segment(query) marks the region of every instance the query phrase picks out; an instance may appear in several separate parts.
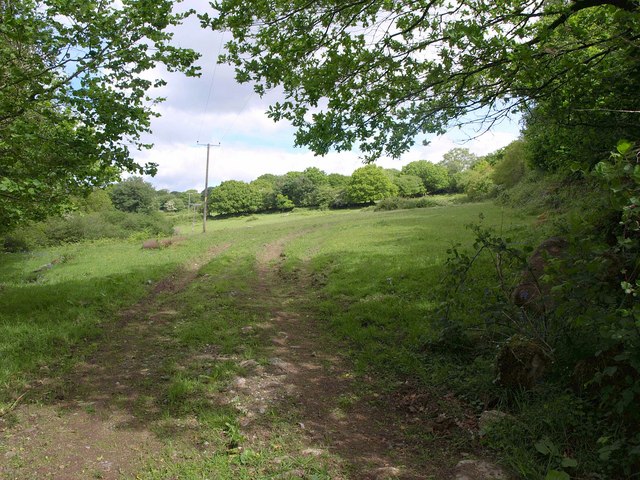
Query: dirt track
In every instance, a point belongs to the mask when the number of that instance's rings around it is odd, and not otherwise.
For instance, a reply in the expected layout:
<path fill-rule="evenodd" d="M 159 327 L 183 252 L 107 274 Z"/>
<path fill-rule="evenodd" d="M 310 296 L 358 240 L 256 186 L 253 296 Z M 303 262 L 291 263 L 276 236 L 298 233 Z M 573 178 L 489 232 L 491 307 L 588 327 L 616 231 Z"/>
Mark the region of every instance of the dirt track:
<path fill-rule="evenodd" d="M 283 275 L 280 269 L 285 245 L 301 233 L 281 238 L 265 246 L 256 256 L 257 281 L 250 294 L 237 300 L 247 311 L 268 310 L 269 320 L 248 329 L 271 352 L 267 366 L 245 361 L 245 376 L 234 378 L 222 401 L 241 411 L 240 424 L 249 446 L 264 443 L 272 434 L 267 411 L 276 411 L 282 417 L 290 418 L 303 441 L 303 455 L 321 457 L 331 464 L 336 478 L 372 479 L 395 478 L 447 478 L 447 468 L 424 459 L 416 447 L 407 444 L 399 428 L 393 427 L 397 416 L 386 399 L 355 385 L 348 361 L 340 354 L 341 347 L 328 338 L 316 320 L 304 307 L 304 296 L 310 290 L 310 281 L 304 272 Z M 42 379 L 39 387 L 44 401 L 20 406 L 15 411 L 15 424 L 0 424 L 0 441 L 8 446 L 0 468 L 0 477 L 8 479 L 76 479 L 95 478 L 110 479 L 131 478 L 167 445 L 150 428 L 161 413 L 158 409 L 158 385 L 168 380 L 161 367 L 168 356 L 177 354 L 172 339 L 166 335 L 166 328 L 178 313 L 167 299 L 186 288 L 196 279 L 199 267 L 231 246 L 223 245 L 156 285 L 147 298 L 121 313 L 120 318 L 106 329 L 103 342 L 94 354 L 62 379 Z"/>

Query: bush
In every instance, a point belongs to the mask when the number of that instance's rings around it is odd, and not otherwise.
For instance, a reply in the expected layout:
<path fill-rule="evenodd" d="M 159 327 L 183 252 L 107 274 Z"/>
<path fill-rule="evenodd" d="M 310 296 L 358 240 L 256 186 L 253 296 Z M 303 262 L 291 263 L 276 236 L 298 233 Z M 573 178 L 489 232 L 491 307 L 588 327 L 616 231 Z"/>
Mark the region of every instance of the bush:
<path fill-rule="evenodd" d="M 521 181 L 527 170 L 527 152 L 525 142 L 521 140 L 516 140 L 503 149 L 502 154 L 502 158 L 493 166 L 492 179 L 495 184 L 507 189 L 511 188 Z"/>
<path fill-rule="evenodd" d="M 128 238 L 137 234 L 142 234 L 146 237 L 170 235 L 173 231 L 173 225 L 167 217 L 160 213 L 144 214 L 130 213 L 112 210 L 82 215 L 78 213 L 61 217 L 53 217 L 41 222 L 34 223 L 17 229 L 4 237 L 3 242 L 4 250 L 10 252 L 25 251 L 68 243 L 76 243 L 81 241 L 108 238 Z"/>
<path fill-rule="evenodd" d="M 453 203 L 453 198 L 449 197 L 428 197 L 415 198 L 410 198 L 392 197 L 384 199 L 378 202 L 375 207 L 376 211 L 394 210 L 401 209 L 427 208 L 445 205 L 448 204 Z"/>
<path fill-rule="evenodd" d="M 640 256 L 640 171 L 630 143 L 622 142 L 610 162 L 601 162 L 579 182 L 577 188 L 570 188 L 565 177 L 563 197 L 571 200 L 565 205 L 567 222 L 555 225 L 553 234 L 560 237 L 564 246 L 557 255 L 537 253 L 544 262 L 535 278 L 539 300 L 517 305 L 513 298 L 515 285 L 530 281 L 535 265 L 529 250 L 479 226 L 472 227 L 477 235 L 473 252 L 464 252 L 453 246 L 447 263 L 451 272 L 443 295 L 443 326 L 448 329 L 458 326 L 480 334 L 486 341 L 505 345 L 514 332 L 543 346 L 552 361 L 545 376 L 530 385 L 521 385 L 526 393 L 505 386 L 506 407 L 518 416 L 516 422 L 491 440 L 493 446 L 509 453 L 508 460 L 523 476 L 533 477 L 559 471 L 567 479 L 567 471 L 579 477 L 626 478 L 640 469 L 640 412 L 637 408 L 640 397 L 640 317 L 638 260 Z M 580 190 L 588 199 L 579 202 L 570 197 Z"/>
<path fill-rule="evenodd" d="M 471 201 L 478 201 L 494 197 L 497 193 L 497 189 L 492 179 L 493 168 L 487 161 L 480 161 L 471 168 L 459 174 L 458 180 L 464 191 Z"/>

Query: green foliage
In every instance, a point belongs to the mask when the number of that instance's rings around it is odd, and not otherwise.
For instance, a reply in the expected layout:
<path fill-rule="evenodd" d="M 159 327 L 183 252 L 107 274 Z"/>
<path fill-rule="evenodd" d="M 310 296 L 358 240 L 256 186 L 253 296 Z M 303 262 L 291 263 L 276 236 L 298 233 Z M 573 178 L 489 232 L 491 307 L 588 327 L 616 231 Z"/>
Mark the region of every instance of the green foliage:
<path fill-rule="evenodd" d="M 275 198 L 275 208 L 280 211 L 288 211 L 294 209 L 295 205 L 289 198 L 284 195 L 278 193 Z"/>
<path fill-rule="evenodd" d="M 112 202 L 115 208 L 123 212 L 148 213 L 157 210 L 159 206 L 156 200 L 156 192 L 153 186 L 149 182 L 145 182 L 141 177 L 131 177 L 123 181 L 114 185 L 109 190 L 109 194 Z"/>
<path fill-rule="evenodd" d="M 280 190 L 282 194 L 288 197 L 296 206 L 309 207 L 318 206 L 319 197 L 318 196 L 318 190 L 323 186 L 327 185 L 327 174 L 315 167 L 310 167 L 301 172 L 290 172 L 285 175 L 281 182 Z"/>
<path fill-rule="evenodd" d="M 421 178 L 413 175 L 399 175 L 392 180 L 395 185 L 397 186 L 399 195 L 403 197 L 414 197 L 421 196 L 427 193 L 426 189 Z"/>
<path fill-rule="evenodd" d="M 453 175 L 467 171 L 477 163 L 479 159 L 476 155 L 472 153 L 466 148 L 454 148 L 443 155 L 442 161 L 438 165 L 445 168 L 451 176 Z"/>
<path fill-rule="evenodd" d="M 412 146 L 416 135 L 428 132 L 441 133 L 452 123 L 476 122 L 478 110 L 489 109 L 484 121 L 488 124 L 518 108 L 546 103 L 545 113 L 563 120 L 585 119 L 595 112 L 597 124 L 606 127 L 602 120 L 612 120 L 612 130 L 625 124 L 638 133 L 633 115 L 639 110 L 635 92 L 638 80 L 636 37 L 640 28 L 637 2 L 632 1 L 560 2 L 507 2 L 500 5 L 464 0 L 451 9 L 447 0 L 407 2 L 396 0 L 369 0 L 343 5 L 328 1 L 294 4 L 284 0 L 248 4 L 241 0 L 223 0 L 215 3 L 215 16 L 201 15 L 214 29 L 230 31 L 233 37 L 223 60 L 235 66 L 239 81 L 254 82 L 259 94 L 279 84 L 287 99 L 272 106 L 268 114 L 276 120 L 289 120 L 297 129 L 296 144 L 309 146 L 317 154 L 327 153 L 331 147 L 345 151 L 357 144 L 370 160 L 385 154 L 396 158 Z M 320 99 L 327 99 L 327 107 L 317 110 Z"/>
<path fill-rule="evenodd" d="M 497 194 L 496 186 L 492 180 L 493 169 L 488 162 L 483 160 L 475 163 L 473 167 L 463 172 L 458 173 L 457 183 L 472 201 L 476 201 L 493 197 Z"/>
<path fill-rule="evenodd" d="M 350 176 L 348 176 L 335 173 L 327 174 L 326 180 L 328 185 L 335 188 L 345 188 L 348 184 Z"/>
<path fill-rule="evenodd" d="M 163 63 L 168 70 L 196 74 L 192 64 L 198 57 L 193 51 L 171 46 L 171 29 L 181 23 L 186 15 L 172 13 L 174 2 L 167 0 L 156 2 L 126 2 L 122 4 L 85 3 L 81 9 L 76 2 L 45 0 L 14 0 L 0 4 L 0 169 L 0 232 L 5 232 L 20 222 L 39 219 L 69 209 L 69 195 L 81 195 L 116 180 L 122 169 L 134 173 L 155 173 L 155 164 L 139 165 L 133 160 L 129 148 L 146 148 L 140 137 L 149 131 L 155 100 L 149 96 L 152 89 L 163 85 L 165 81 L 148 78 L 148 72 Z"/>
<path fill-rule="evenodd" d="M 355 170 L 347 187 L 346 192 L 351 203 L 356 204 L 368 204 L 373 203 L 378 200 L 396 195 L 398 190 L 385 173 L 383 168 L 372 165 L 368 165 Z"/>
<path fill-rule="evenodd" d="M 182 211 L 186 208 L 183 202 L 180 198 L 169 198 L 161 204 L 161 210 L 168 212 L 177 212 Z"/>
<path fill-rule="evenodd" d="M 493 165 L 492 179 L 495 184 L 504 188 L 511 188 L 517 184 L 524 176 L 527 170 L 527 151 L 525 142 L 522 140 L 516 140 L 503 149 L 501 151 L 500 159 L 496 161 Z"/>
<path fill-rule="evenodd" d="M 568 468 L 575 468 L 583 473 L 594 472 L 613 478 L 630 475 L 640 465 L 640 418 L 636 406 L 640 396 L 640 309 L 638 305 L 638 260 L 640 256 L 640 168 L 633 143 L 622 140 L 610 161 L 597 164 L 593 172 L 582 172 L 596 181 L 588 193 L 606 201 L 587 214 L 581 211 L 564 224 L 556 225 L 554 233 L 565 238 L 566 246 L 558 256 L 544 256 L 544 273 L 535 279 L 540 297 L 538 308 L 514 305 L 511 294 L 518 282 L 523 282 L 523 272 L 533 271 L 532 260 L 526 261 L 528 253 L 512 241 L 483 228 L 475 227 L 476 239 L 473 252 L 469 254 L 452 249 L 449 261 L 454 287 L 444 292 L 446 325 L 452 324 L 479 330 L 487 338 L 507 337 L 515 331 L 542 342 L 553 359 L 552 370 L 536 390 L 543 393 L 546 403 L 560 391 L 572 391 L 565 401 L 579 406 L 561 414 L 553 410 L 546 413 L 535 412 L 544 423 L 530 439 L 543 458 L 535 458 L 511 444 L 511 440 L 500 442 L 499 448 L 519 450 L 509 458 L 521 457 L 520 463 L 529 465 L 521 473 L 527 475 L 534 471 L 552 478 L 560 478 Z M 486 254 L 493 265 L 494 281 L 485 280 L 489 270 L 479 271 L 473 266 Z M 467 317 L 482 304 L 482 323 L 469 324 Z M 522 422 L 532 425 L 531 413 L 522 410 Z M 542 408 L 537 399 L 526 399 L 527 407 Z M 555 447 L 558 438 L 567 443 L 564 448 Z M 576 453 L 571 456 L 562 454 L 570 448 Z M 455 294 L 462 289 L 466 290 L 464 297 Z M 519 426 L 516 435 L 523 437 Z"/>
<path fill-rule="evenodd" d="M 163 215 L 158 213 L 150 214 L 144 214 L 116 211 L 112 209 L 100 212 L 69 214 L 63 217 L 50 217 L 46 220 L 21 226 L 4 236 L 3 241 L 4 249 L 11 252 L 28 251 L 40 248 L 84 241 L 113 238 L 124 239 L 134 236 L 141 236 L 145 238 L 156 236 L 167 236 L 173 234 L 173 224 Z"/>
<path fill-rule="evenodd" d="M 323 184 L 316 188 L 310 198 L 310 204 L 319 208 L 324 209 L 330 208 L 335 206 L 338 199 L 344 190 L 344 187 L 333 187 L 328 184 Z"/>
<path fill-rule="evenodd" d="M 505 150 L 509 147 L 503 147 L 490 153 L 480 157 L 480 160 L 486 161 L 490 166 L 494 167 L 503 160 L 505 154 Z"/>
<path fill-rule="evenodd" d="M 377 211 L 420 208 L 424 208 L 449 206 L 460 203 L 462 196 L 446 195 L 442 195 L 440 196 L 428 196 L 417 198 L 409 198 L 391 197 L 383 199 L 376 204 L 375 209 Z"/>
<path fill-rule="evenodd" d="M 450 183 L 449 174 L 446 168 L 441 165 L 437 165 L 425 160 L 413 161 L 402 167 L 402 173 L 406 175 L 414 175 L 420 177 L 426 190 L 426 192 L 430 194 L 439 193 L 446 191 Z"/>
<path fill-rule="evenodd" d="M 261 196 L 260 209 L 266 211 L 278 209 L 277 195 L 281 195 L 277 190 L 277 177 L 274 175 L 263 175 L 250 183 L 253 189 Z"/>
<path fill-rule="evenodd" d="M 77 199 L 78 210 L 85 213 L 91 213 L 109 211 L 113 210 L 114 207 L 110 197 L 106 190 L 102 189 L 95 189 L 85 197 Z"/>
<path fill-rule="evenodd" d="M 640 27 L 640 11 L 636 2 L 630 2 L 625 11 L 606 6 L 585 9 L 578 12 L 565 28 L 558 29 L 548 38 L 549 46 L 554 51 L 565 51 L 568 45 L 583 45 L 587 48 L 576 48 L 555 65 L 550 64 L 549 75 L 560 74 L 566 68 L 573 70 L 573 78 L 567 83 L 555 80 L 551 83 L 556 90 L 554 95 L 538 99 L 535 105 L 526 112 L 524 135 L 533 165 L 546 171 L 570 171 L 576 162 L 585 168 L 591 168 L 605 156 L 620 138 L 639 138 L 637 118 L 638 101 L 634 86 L 640 79 L 638 67 L 638 46 L 625 40 L 628 35 L 637 35 Z"/>
<path fill-rule="evenodd" d="M 219 186 L 212 189 L 209 195 L 209 205 L 210 211 L 222 215 L 252 213 L 259 211 L 262 207 L 263 196 L 253 185 L 239 181 L 231 180 L 222 182 Z"/>

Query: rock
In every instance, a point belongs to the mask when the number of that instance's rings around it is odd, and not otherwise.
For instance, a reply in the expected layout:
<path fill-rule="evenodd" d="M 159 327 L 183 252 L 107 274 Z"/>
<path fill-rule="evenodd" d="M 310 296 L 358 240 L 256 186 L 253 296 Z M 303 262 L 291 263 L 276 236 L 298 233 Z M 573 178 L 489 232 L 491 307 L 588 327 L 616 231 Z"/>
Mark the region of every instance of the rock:
<path fill-rule="evenodd" d="M 159 240 L 153 239 L 144 241 L 141 249 L 158 249 L 165 248 L 173 244 L 173 239 L 163 239 Z"/>
<path fill-rule="evenodd" d="M 501 468 L 488 462 L 481 460 L 471 460 L 470 459 L 460 461 L 456 466 L 454 472 L 454 480 L 507 480 L 509 478 Z"/>
<path fill-rule="evenodd" d="M 268 359 L 269 364 L 276 367 L 280 368 L 282 370 L 286 370 L 289 364 L 281 359 L 276 357 L 275 357 Z"/>
<path fill-rule="evenodd" d="M 301 451 L 301 454 L 307 456 L 319 457 L 323 455 L 325 453 L 324 450 L 316 448 L 308 448 Z"/>
<path fill-rule="evenodd" d="M 157 249 L 161 248 L 161 247 L 160 243 L 156 240 L 148 240 L 144 242 L 143 241 L 142 249 Z"/>
<path fill-rule="evenodd" d="M 233 382 L 233 386 L 236 388 L 241 389 L 246 387 L 247 380 L 246 379 L 246 378 L 241 377 L 237 377 Z"/>
<path fill-rule="evenodd" d="M 33 273 L 38 273 L 47 270 L 51 269 L 53 267 L 53 263 L 48 263 L 46 264 L 41 266 L 32 272 Z"/>
<path fill-rule="evenodd" d="M 509 415 L 505 413 L 498 410 L 488 410 L 481 413 L 479 420 L 479 435 L 481 436 L 485 435 L 487 430 L 504 419 L 509 417 Z"/>
<path fill-rule="evenodd" d="M 252 369 L 258 366 L 258 362 L 252 359 L 241 361 L 239 365 L 243 368 L 250 369 Z"/>
<path fill-rule="evenodd" d="M 503 386 L 509 388 L 521 388 L 530 389 L 540 380 L 548 368 L 551 362 L 551 357 L 541 342 L 527 338 L 521 335 L 513 335 L 499 352 L 496 363 L 498 375 L 495 382 Z"/>
<path fill-rule="evenodd" d="M 296 469 L 288 472 L 283 473 L 276 476 L 274 479 L 281 480 L 287 480 L 300 479 L 307 478 L 304 470 L 300 469 Z"/>
<path fill-rule="evenodd" d="M 576 393 L 584 393 L 598 398 L 605 389 L 615 396 L 621 395 L 624 390 L 629 388 L 629 382 L 638 382 L 640 378 L 640 372 L 632 366 L 632 361 L 626 353 L 630 347 L 619 343 L 592 356 L 582 359 L 574 368 L 571 377 L 571 385 Z M 634 402 L 638 403 L 640 399 L 640 392 L 636 392 Z"/>
<path fill-rule="evenodd" d="M 384 467 L 378 468 L 372 471 L 369 476 L 376 480 L 383 480 L 396 478 L 400 477 L 401 472 L 399 468 L 387 466 L 388 467 Z"/>
<path fill-rule="evenodd" d="M 522 280 L 512 293 L 512 302 L 516 305 L 536 313 L 543 313 L 553 309 L 553 304 L 551 296 L 551 286 L 545 284 L 540 280 L 543 275 L 548 264 L 549 259 L 560 258 L 564 253 L 568 246 L 568 242 L 562 238 L 556 237 L 551 237 L 542 242 L 531 255 L 527 261 L 527 267 L 522 273 Z"/>

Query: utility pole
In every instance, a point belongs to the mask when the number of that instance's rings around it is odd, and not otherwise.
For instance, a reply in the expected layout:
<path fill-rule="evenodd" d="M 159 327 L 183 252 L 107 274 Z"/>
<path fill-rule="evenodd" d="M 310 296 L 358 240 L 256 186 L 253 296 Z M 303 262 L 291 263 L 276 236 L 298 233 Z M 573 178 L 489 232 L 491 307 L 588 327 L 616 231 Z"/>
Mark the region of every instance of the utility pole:
<path fill-rule="evenodd" d="M 203 233 L 206 233 L 207 207 L 208 199 L 208 183 L 209 169 L 210 147 L 213 146 L 218 148 L 221 144 L 215 145 L 208 143 L 206 144 L 207 150 L 206 162 L 205 185 L 204 195 L 203 218 Z"/>

